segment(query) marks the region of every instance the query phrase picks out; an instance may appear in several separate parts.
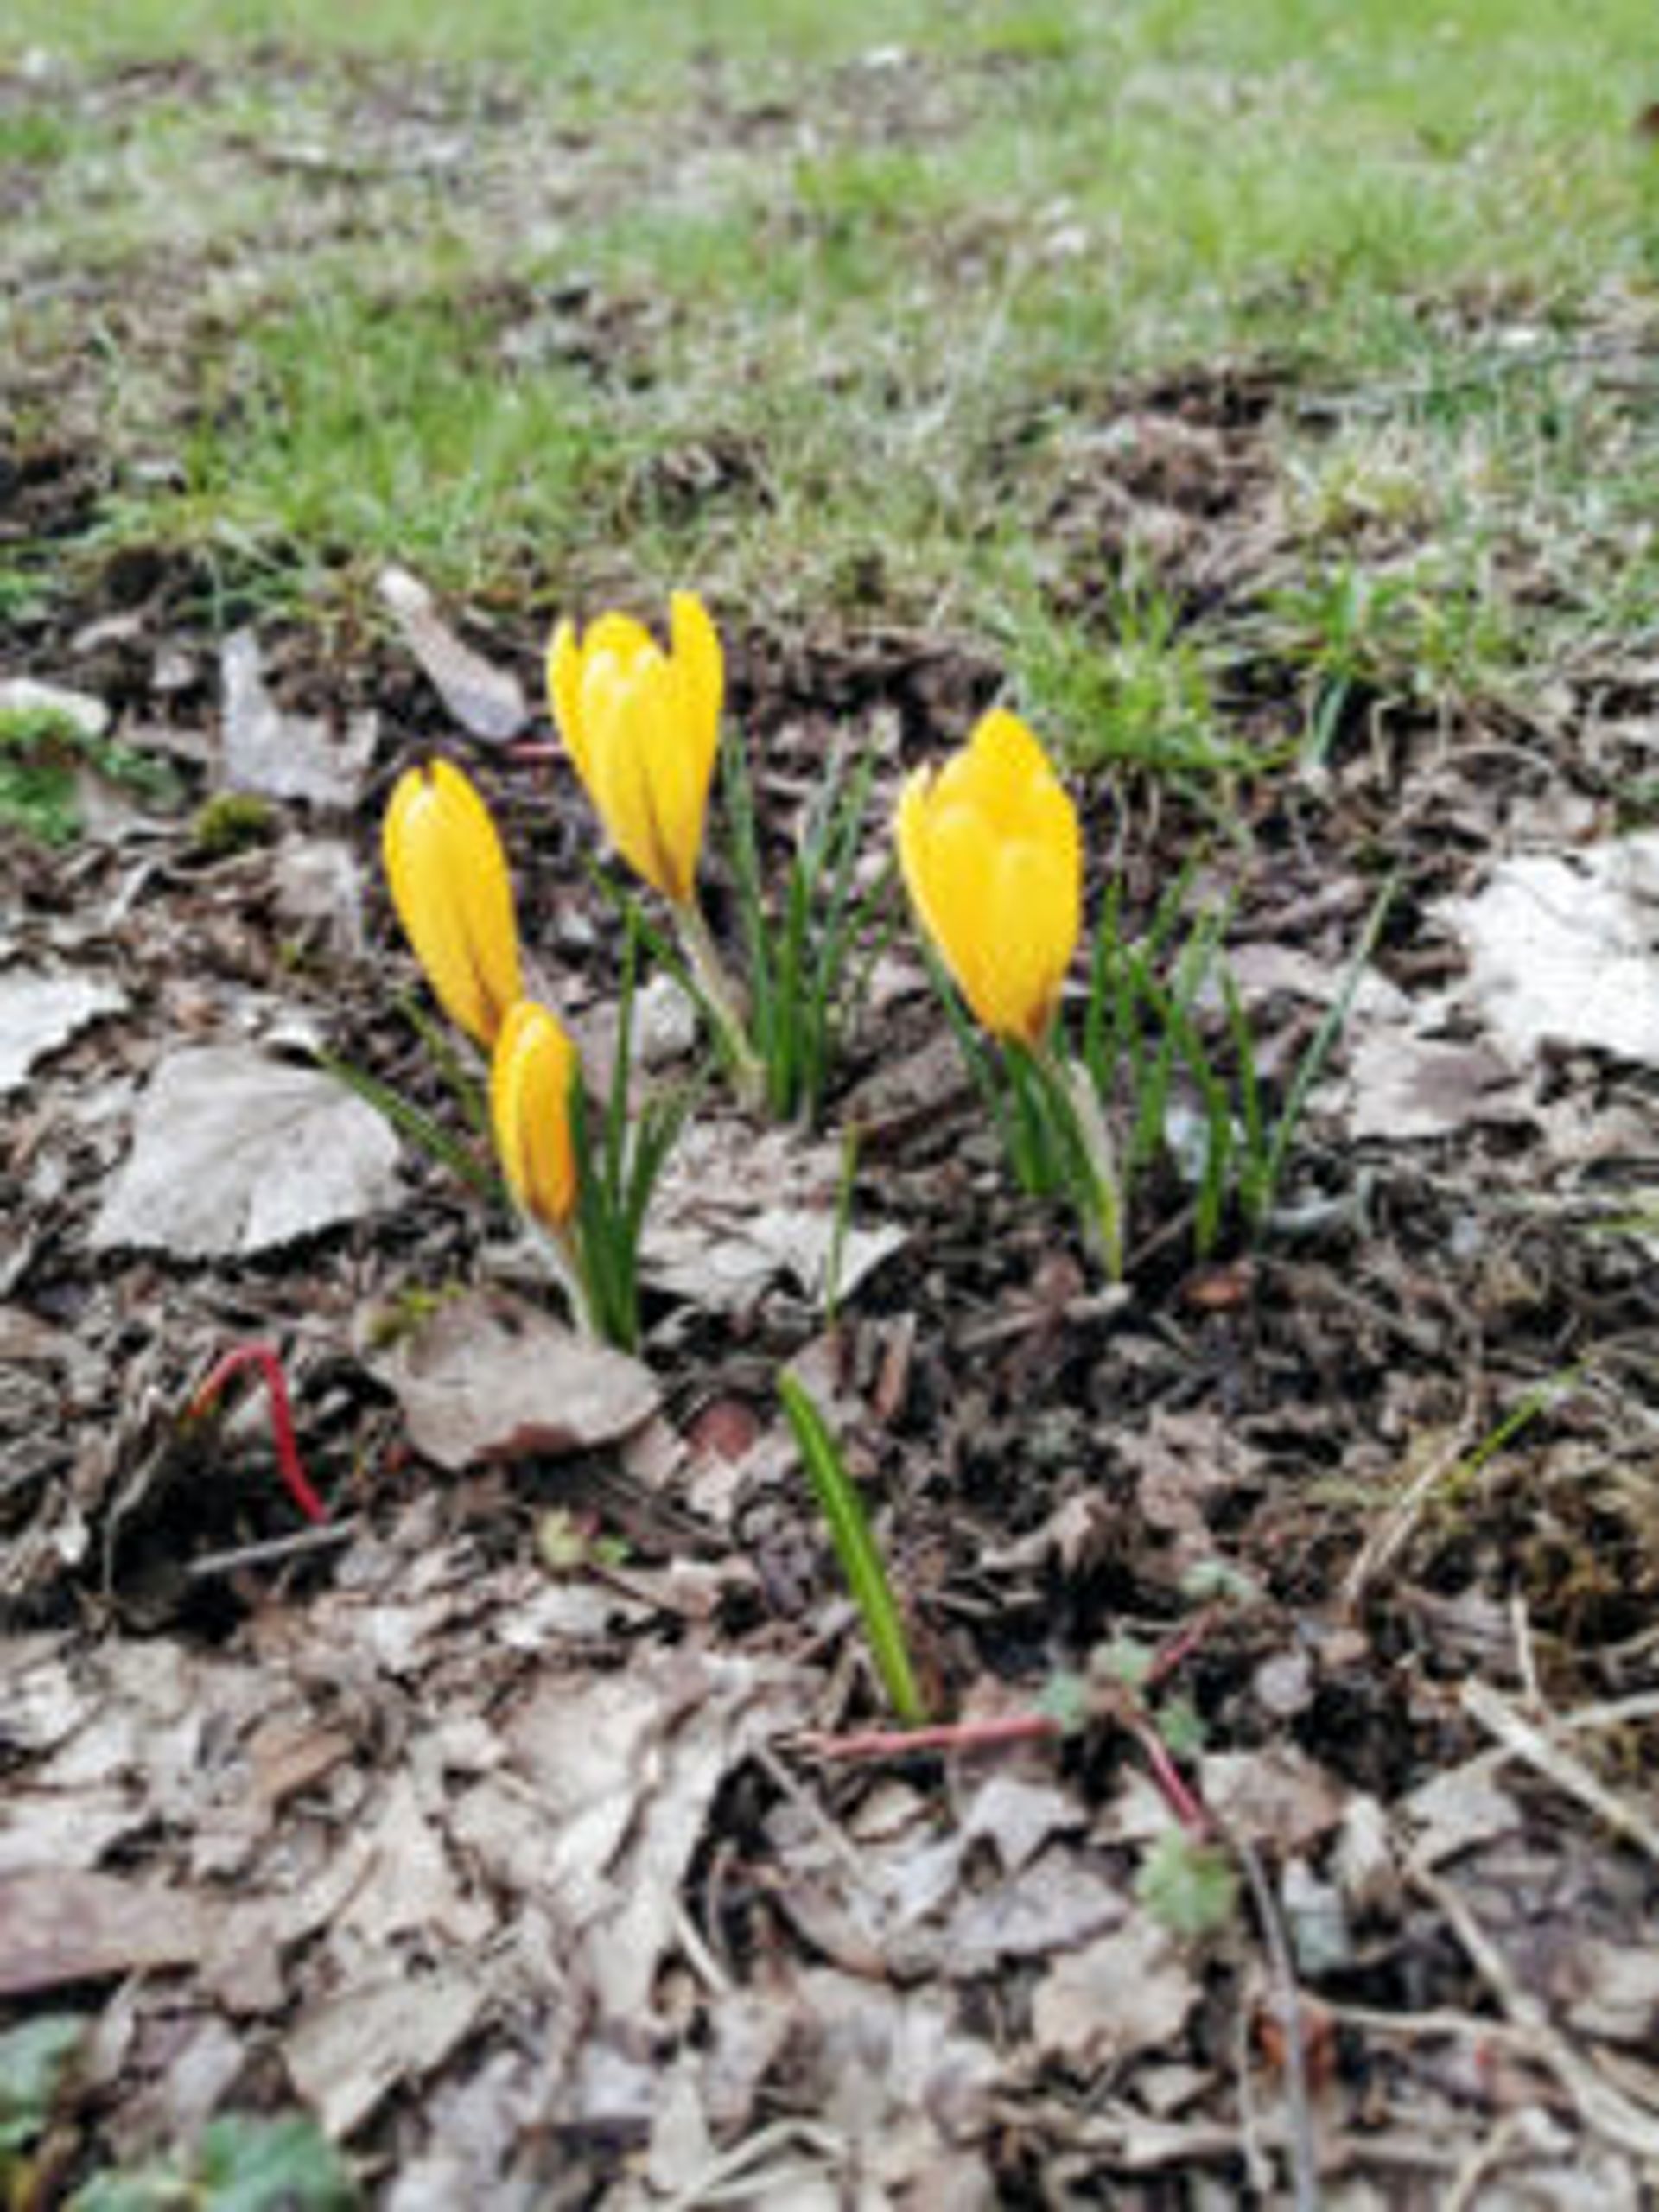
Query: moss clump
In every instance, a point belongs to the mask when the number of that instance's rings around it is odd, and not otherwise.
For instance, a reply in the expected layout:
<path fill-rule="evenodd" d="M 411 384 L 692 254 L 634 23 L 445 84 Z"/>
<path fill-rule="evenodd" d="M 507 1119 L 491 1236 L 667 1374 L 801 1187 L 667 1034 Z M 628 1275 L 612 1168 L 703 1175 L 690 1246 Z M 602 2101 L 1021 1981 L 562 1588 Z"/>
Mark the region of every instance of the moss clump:
<path fill-rule="evenodd" d="M 266 800 L 248 793 L 224 792 L 207 800 L 197 810 L 191 823 L 190 835 L 193 849 L 202 857 L 216 860 L 270 842 L 277 829 L 276 810 Z"/>

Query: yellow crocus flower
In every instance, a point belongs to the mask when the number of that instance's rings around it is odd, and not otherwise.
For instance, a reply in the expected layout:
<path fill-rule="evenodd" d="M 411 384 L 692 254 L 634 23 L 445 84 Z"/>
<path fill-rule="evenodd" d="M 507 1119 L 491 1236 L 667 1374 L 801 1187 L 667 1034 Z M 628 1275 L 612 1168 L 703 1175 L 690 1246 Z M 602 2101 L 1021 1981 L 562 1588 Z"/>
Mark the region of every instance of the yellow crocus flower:
<path fill-rule="evenodd" d="M 894 823 L 902 874 L 918 917 L 978 1020 L 994 1035 L 1040 1046 L 1050 1027 L 1081 928 L 1082 855 L 1077 812 L 1033 734 L 1010 713 L 996 709 L 982 717 L 969 741 L 940 769 L 920 769 L 907 779 Z"/>
<path fill-rule="evenodd" d="M 607 613 L 589 626 L 584 639 L 569 620 L 558 623 L 548 652 L 548 679 L 552 715 L 563 741 L 614 845 L 632 868 L 678 909 L 691 906 L 723 702 L 723 659 L 717 635 L 700 597 L 680 592 L 671 601 L 671 647 L 665 653 L 641 625 L 621 613 Z"/>
<path fill-rule="evenodd" d="M 511 1008 L 501 1025 L 493 1055 L 490 1082 L 491 1119 L 499 1157 L 510 1188 L 520 1206 L 537 1222 L 558 1236 L 570 1220 L 577 1198 L 577 1166 L 570 1115 L 571 1092 L 580 1071 L 577 1049 L 553 1014 L 538 1002 L 524 998 Z"/>
<path fill-rule="evenodd" d="M 499 834 L 483 799 L 461 770 L 442 759 L 407 771 L 395 788 L 383 824 L 383 855 L 392 901 L 406 936 L 447 1015 L 488 1049 L 509 1007 L 521 996 L 519 955 L 512 889 Z"/>

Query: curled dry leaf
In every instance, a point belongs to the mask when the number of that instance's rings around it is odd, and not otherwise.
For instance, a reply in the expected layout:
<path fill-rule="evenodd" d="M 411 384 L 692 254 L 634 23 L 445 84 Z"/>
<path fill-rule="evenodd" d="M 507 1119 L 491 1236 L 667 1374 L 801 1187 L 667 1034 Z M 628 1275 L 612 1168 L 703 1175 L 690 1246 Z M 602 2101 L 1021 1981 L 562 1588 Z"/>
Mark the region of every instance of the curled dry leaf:
<path fill-rule="evenodd" d="M 126 1005 L 125 995 L 112 982 L 89 976 L 14 969 L 0 973 L 0 1096 L 21 1088 L 36 1063 L 66 1043 L 89 1023 Z"/>
<path fill-rule="evenodd" d="M 377 584 L 381 600 L 393 617 L 411 654 L 437 690 L 449 713 L 469 735 L 487 741 L 501 742 L 518 735 L 530 720 L 523 687 L 511 672 L 498 668 L 462 643 L 436 613 L 430 591 L 413 574 L 392 565 L 382 571 Z"/>

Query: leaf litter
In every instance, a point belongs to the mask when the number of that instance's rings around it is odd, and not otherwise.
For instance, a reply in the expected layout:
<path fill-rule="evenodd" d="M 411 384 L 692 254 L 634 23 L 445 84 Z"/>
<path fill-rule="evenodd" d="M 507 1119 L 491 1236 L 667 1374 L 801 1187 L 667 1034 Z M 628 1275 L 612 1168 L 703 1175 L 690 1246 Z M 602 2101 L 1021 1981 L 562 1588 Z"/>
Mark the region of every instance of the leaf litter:
<path fill-rule="evenodd" d="M 72 2005 L 102 2052 L 59 2116 L 82 2163 L 242 2105 L 308 2104 L 387 2202 L 691 2203 L 741 2186 L 794 2205 L 1077 2201 L 1291 2200 L 1286 2014 L 1260 1904 L 1200 1941 L 1170 1936 L 1137 1899 L 1136 1874 L 1170 1824 L 1129 1734 L 1108 1721 L 1011 1758 L 970 1751 L 832 1769 L 809 1745 L 869 1711 L 849 1618 L 773 1410 L 772 1376 L 805 1351 L 955 1709 L 1022 1713 L 1103 1644 L 1175 1648 L 1187 1770 L 1271 1878 L 1330 2202 L 1434 2203 L 1465 2176 L 1493 2202 L 1637 2204 L 1651 2166 L 1654 1875 L 1642 1847 L 1654 1721 L 1651 1408 L 1632 1352 L 1656 1319 L 1646 1256 L 1541 1211 L 1567 1111 L 1652 1130 L 1644 1015 L 1605 987 L 1651 979 L 1646 861 L 1606 840 L 1487 868 L 1488 906 L 1456 854 L 1500 852 L 1505 818 L 1471 741 L 1393 788 L 1357 747 L 1240 898 L 1261 966 L 1240 984 L 1281 1069 L 1342 979 L 1357 843 L 1382 839 L 1417 901 L 1384 939 L 1300 1147 L 1300 1224 L 1203 1274 L 1150 1251 L 1125 1302 L 1090 1306 L 1052 1220 L 1003 1188 L 957 1071 L 896 993 L 848 1075 L 855 1098 L 902 1067 L 912 1087 L 865 1147 L 825 1329 L 842 1165 L 836 1147 L 722 1127 L 670 1197 L 643 1364 L 591 1365 L 558 1321 L 492 1287 L 498 1247 L 436 1173 L 337 1115 L 340 1089 L 251 1045 L 276 999 L 402 1082 L 423 1080 L 384 1003 L 386 918 L 334 856 L 303 883 L 311 809 L 371 877 L 370 778 L 431 704 L 381 664 L 363 713 L 319 645 L 239 644 L 215 719 L 200 641 L 147 636 L 138 620 L 147 670 L 124 692 L 277 803 L 271 844 L 213 859 L 168 823 L 135 851 L 98 827 L 61 867 L 6 844 L 23 973 L 79 985 L 55 1010 L 16 1017 L 1 1155 L 16 1228 L 0 1322 L 7 1601 L 0 1898 L 17 2015 Z M 1067 459 L 1066 514 L 1214 582 L 1244 537 L 1279 531 L 1260 416 L 1197 373 L 1178 393 L 1135 393 Z M 807 682 L 761 638 L 743 658 L 746 726 L 809 786 L 818 735 L 800 694 L 898 708 L 907 760 L 959 735 L 943 704 L 984 686 L 931 641 L 840 639 L 826 626 Z M 255 1408 L 227 1426 L 213 1462 L 154 1475 L 209 1355 L 257 1332 L 286 1344 L 301 1423 L 336 1511 L 327 1549 L 299 1550 Z M 406 593 L 423 677 L 483 743 L 502 805 L 573 843 L 574 816 L 502 744 L 535 626 L 505 620 L 498 666 Z M 1346 1597 L 1345 1573 L 1382 1512 L 1413 1495 L 1425 1440 L 1452 1437 L 1380 1576 Z M 1473 1675 L 1573 1758 L 1494 1743 L 1457 1684 Z M 1528 1438 L 1481 1458 L 1478 1439 L 1568 1357 L 1579 1373 Z M 601 997 L 603 917 L 555 940 L 576 991 Z M 86 607 L 36 639 L 41 669 L 71 667 Z M 372 1350 L 359 1322 L 401 1301 L 429 1318 Z M 1255 1593 L 1211 1610 L 1189 1578 L 1236 1567 Z M 170 1566 L 134 1633 L 141 1560 Z M 188 1142 L 156 1112 L 182 1077 Z"/>

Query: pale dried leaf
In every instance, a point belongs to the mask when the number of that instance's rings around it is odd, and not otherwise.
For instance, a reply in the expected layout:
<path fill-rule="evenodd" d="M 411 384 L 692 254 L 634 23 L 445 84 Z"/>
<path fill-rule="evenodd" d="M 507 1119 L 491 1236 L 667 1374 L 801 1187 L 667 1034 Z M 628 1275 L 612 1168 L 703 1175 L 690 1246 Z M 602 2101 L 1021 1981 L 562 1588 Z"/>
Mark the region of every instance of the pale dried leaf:
<path fill-rule="evenodd" d="M 211 1936 L 213 1918 L 205 1901 L 166 1885 L 67 1869 L 52 1869 L 10 1875 L 0 1880 L 0 1996 L 16 1996 L 76 1983 L 188 1962 L 199 1957 Z"/>
<path fill-rule="evenodd" d="M 646 2015 L 661 1960 L 676 1936 L 678 1888 L 703 1835 L 708 1811 L 725 1777 L 760 1743 L 805 1719 L 804 1688 L 779 1668 L 669 1651 L 637 1658 L 626 1671 L 551 1675 L 504 1720 L 508 1764 L 467 1790 L 454 1808 L 454 1834 L 498 1882 L 544 1901 L 560 1928 L 562 1954 L 596 1994 L 602 2017 L 635 2023 Z"/>
<path fill-rule="evenodd" d="M 184 1048 L 159 1065 L 137 1105 L 131 1151 L 104 1200 L 90 1236 L 94 1249 L 159 1249 L 188 1257 L 225 1257 L 266 1251 L 378 1211 L 397 1196 L 398 1141 L 380 1116 L 326 1075 L 271 1059 L 253 1047 L 234 1045 Z"/>
<path fill-rule="evenodd" d="M 449 713 L 468 734 L 486 741 L 502 742 L 518 735 L 531 719 L 523 689 L 515 675 L 491 664 L 458 639 L 436 613 L 431 593 L 421 581 L 402 568 L 389 566 L 381 572 L 378 583 L 379 596 L 397 623 L 408 649 L 438 692 Z"/>
<path fill-rule="evenodd" d="M 425 1458 L 454 1472 L 485 1461 L 584 1451 L 616 1440 L 647 1420 L 658 1404 L 658 1387 L 639 1361 L 571 1330 L 548 1312 L 499 1293 L 480 1290 L 445 1302 L 423 1324 L 384 1349 L 365 1352 L 365 1365 L 397 1397 L 413 1445 Z"/>
<path fill-rule="evenodd" d="M 1495 1780 L 1491 1758 L 1483 1758 L 1438 1775 L 1408 1796 L 1398 1808 L 1414 1834 L 1413 1862 L 1429 1868 L 1477 1845 L 1514 1832 L 1521 1824 L 1518 1806 Z"/>
<path fill-rule="evenodd" d="M 1345 1794 L 1333 1777 L 1294 1746 L 1281 1744 L 1257 1751 L 1211 1753 L 1201 1760 L 1203 1795 L 1222 1819 L 1245 1840 L 1282 1854 L 1306 1849 L 1339 1823 L 1345 1807 Z"/>
<path fill-rule="evenodd" d="M 1082 1949 L 1054 1962 L 1032 1996 L 1033 2031 L 1042 2053 L 1090 2072 L 1146 2051 L 1166 2052 L 1181 2035 L 1201 1993 L 1172 1936 L 1143 1913 Z"/>
<path fill-rule="evenodd" d="M 984 2124 L 999 2069 L 990 2046 L 958 2029 L 954 2004 L 937 1989 L 906 1993 L 829 1967 L 809 1967 L 792 1977 L 792 1991 L 808 2033 L 804 2040 L 828 2119 L 854 2142 L 881 2158 L 884 2177 L 902 2181 L 906 2167 L 938 2157 L 944 2140 L 964 2140 Z M 920 2133 L 899 2138 L 912 2122 Z"/>
<path fill-rule="evenodd" d="M 89 1023 L 126 1006 L 125 994 L 111 981 L 66 972 L 39 972 L 10 968 L 0 974 L 0 1096 L 21 1088 L 36 1063 L 65 1044 Z"/>
<path fill-rule="evenodd" d="M 14 1780 L 0 1806 L 0 1876 L 45 1868 L 91 1872 L 116 1842 L 145 1827 L 154 1815 L 138 1794 L 113 1783 L 64 1790 L 36 1789 Z"/>
<path fill-rule="evenodd" d="M 1655 988 L 1655 950 L 1659 943 L 1659 833 L 1651 831 L 1575 852 L 1517 855 L 1497 865 L 1482 889 L 1470 898 L 1448 900 L 1439 910 L 1469 955 L 1469 992 L 1483 1012 L 1501 1049 L 1522 1065 L 1549 1044 L 1594 1047 L 1651 1065 L 1659 1064 L 1659 989 Z"/>
<path fill-rule="evenodd" d="M 908 1240 L 892 1224 L 863 1230 L 848 1222 L 837 1243 L 836 1222 L 843 1169 L 841 1149 L 833 1144 L 804 1144 L 787 1130 L 755 1131 L 747 1124 L 714 1120 L 694 1122 L 683 1134 L 658 1186 L 642 1248 L 642 1265 L 653 1285 L 707 1309 L 739 1312 L 751 1306 L 778 1281 L 788 1281 L 812 1299 L 823 1296 L 833 1256 L 838 1295 L 845 1297 Z"/>
<path fill-rule="evenodd" d="M 359 1982 L 308 2010 L 283 2044 L 283 2058 L 296 2092 L 314 2109 L 326 2132 L 336 2140 L 350 2135 L 397 2087 L 424 2075 L 448 2058 L 475 2026 L 486 2002 L 485 1992 L 461 1968 L 442 1967 L 420 1976 L 397 1972 Z"/>
<path fill-rule="evenodd" d="M 1015 1774 L 1000 1773 L 991 1776 L 976 1793 L 965 1820 L 965 1838 L 969 1841 L 983 1839 L 992 1843 L 1005 1872 L 1016 1875 L 1055 1834 L 1085 1825 L 1086 1816 L 1072 1796 L 1052 1783 L 1030 1780 Z"/>
<path fill-rule="evenodd" d="M 353 716 L 343 739 L 327 719 L 287 713 L 279 707 L 266 686 L 261 652 L 255 632 L 245 628 L 227 637 L 220 652 L 220 669 L 224 696 L 221 776 L 225 788 L 280 800 L 296 800 L 343 811 L 355 805 L 374 751 L 378 722 L 372 714 Z"/>
<path fill-rule="evenodd" d="M 60 716 L 83 738 L 93 741 L 105 734 L 111 726 L 111 710 L 104 701 L 93 696 L 26 676 L 0 679 L 0 715 L 51 713 Z"/>
<path fill-rule="evenodd" d="M 1567 2018 L 1577 2031 L 1610 2041 L 1630 2044 L 1650 2054 L 1659 2050 L 1659 1941 L 1637 1949 L 1591 1935 L 1576 1932 L 1565 1967 L 1577 1991 L 1567 2009 Z"/>
<path fill-rule="evenodd" d="M 1354 1138 L 1422 1140 L 1452 1134 L 1474 1122 L 1524 1118 L 1529 1108 L 1509 1065 L 1485 1044 L 1440 1041 L 1404 1027 L 1377 1025 L 1353 1039 L 1348 1055 L 1346 1120 Z"/>
<path fill-rule="evenodd" d="M 965 1977 L 991 1972 L 1005 1960 L 1033 1957 L 1077 1946 L 1122 1921 L 1129 1907 L 1123 1892 L 1092 1857 L 1081 1851 L 1054 1845 L 1039 1859 L 988 1889 L 964 1896 L 948 1918 L 944 1961 L 949 1972 Z"/>
<path fill-rule="evenodd" d="M 397 1934 L 415 1929 L 461 1943 L 476 1942 L 493 1930 L 494 1916 L 481 1900 L 464 1897 L 436 1829 L 422 1808 L 413 1778 L 406 1772 L 395 1773 L 378 1808 L 364 1827 L 353 1831 L 352 1843 L 362 1863 L 362 1877 L 336 1927 L 358 1936 L 369 1947 L 382 1946 Z"/>

